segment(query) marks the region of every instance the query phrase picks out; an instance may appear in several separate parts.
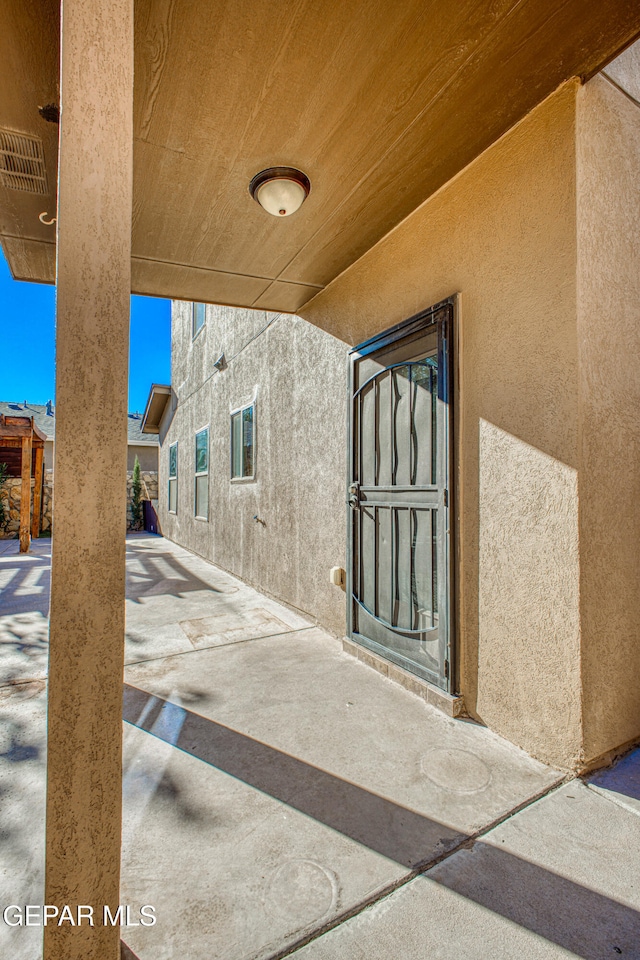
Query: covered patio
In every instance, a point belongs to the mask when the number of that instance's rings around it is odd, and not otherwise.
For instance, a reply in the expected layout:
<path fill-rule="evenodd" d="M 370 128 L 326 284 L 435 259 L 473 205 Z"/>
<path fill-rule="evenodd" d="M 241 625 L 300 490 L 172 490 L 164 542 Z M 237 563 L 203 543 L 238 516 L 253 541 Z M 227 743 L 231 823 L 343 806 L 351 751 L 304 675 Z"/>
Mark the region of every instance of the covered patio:
<path fill-rule="evenodd" d="M 600 960 L 616 945 L 624 956 L 639 957 L 640 925 L 636 848 L 640 827 L 630 779 L 586 785 L 539 763 L 477 724 L 451 719 L 345 653 L 334 638 L 210 564 L 157 537 L 131 534 L 127 539 L 127 627 L 124 708 L 123 852 L 120 903 L 129 906 L 131 925 L 120 929 L 124 960 L 237 960 L 294 957 L 330 960 L 367 954 L 381 960 L 430 956 L 507 960 L 520 956 L 551 960 L 574 956 Z M 29 556 L 20 555 L 14 541 L 0 553 L 0 700 L 4 835 L 0 894 L 3 904 L 44 903 L 45 723 L 49 549 L 43 540 Z M 31 960 L 39 954 L 41 927 L 1 925 L 0 950 L 14 960 Z M 140 926 L 140 907 L 153 905 L 157 924 Z"/>

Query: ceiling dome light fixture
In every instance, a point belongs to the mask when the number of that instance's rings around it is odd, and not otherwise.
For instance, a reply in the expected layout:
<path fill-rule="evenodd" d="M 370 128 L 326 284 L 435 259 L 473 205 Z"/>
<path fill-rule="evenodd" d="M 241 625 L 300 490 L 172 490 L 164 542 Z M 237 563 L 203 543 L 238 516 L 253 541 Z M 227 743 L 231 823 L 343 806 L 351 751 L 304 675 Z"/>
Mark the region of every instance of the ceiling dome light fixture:
<path fill-rule="evenodd" d="M 307 176 L 297 169 L 290 167 L 273 167 L 264 170 L 254 176 L 249 186 L 250 195 L 270 214 L 277 217 L 289 216 L 298 210 L 310 192 L 311 185 Z"/>

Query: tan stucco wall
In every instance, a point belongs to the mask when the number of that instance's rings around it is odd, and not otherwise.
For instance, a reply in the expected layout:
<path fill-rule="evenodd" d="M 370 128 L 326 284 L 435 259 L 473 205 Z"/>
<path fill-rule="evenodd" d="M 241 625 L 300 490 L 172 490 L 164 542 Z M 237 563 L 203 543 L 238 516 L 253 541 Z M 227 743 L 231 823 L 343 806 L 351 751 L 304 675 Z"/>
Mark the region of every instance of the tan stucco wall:
<path fill-rule="evenodd" d="M 133 445 L 129 444 L 127 454 L 127 470 L 133 470 L 136 453 L 139 458 L 141 469 L 149 471 L 157 471 L 158 467 L 158 446 L 149 444 Z M 54 440 L 46 440 L 44 446 L 44 464 L 46 470 L 53 470 L 54 456 Z"/>
<path fill-rule="evenodd" d="M 159 448 L 157 445 L 129 444 L 127 455 L 127 470 L 132 471 L 134 467 L 136 454 L 138 457 L 140 466 L 143 471 L 158 471 Z"/>
<path fill-rule="evenodd" d="M 346 363 L 347 345 L 293 316 L 221 307 L 208 307 L 206 325 L 192 341 L 190 304 L 175 302 L 172 315 L 172 382 L 177 409 L 169 402 L 161 427 L 159 520 L 164 535 L 307 614 L 341 637 L 345 631 L 345 593 L 328 581 L 331 566 L 345 566 Z M 255 481 L 233 483 L 230 479 L 230 411 L 255 397 Z M 196 431 L 208 425 L 210 430 L 209 521 L 194 518 L 194 451 Z M 178 441 L 178 514 L 167 512 L 169 444 Z M 227 367 L 218 373 L 213 363 L 224 351 Z M 256 514 L 265 524 L 254 521 Z"/>
<path fill-rule="evenodd" d="M 460 291 L 457 434 L 458 496 L 460 684 L 469 712 L 531 753 L 557 764 L 570 765 L 581 755 L 581 713 L 577 466 L 578 462 L 578 350 L 576 326 L 576 256 L 575 106 L 577 82 L 564 86 L 434 196 L 302 310 L 304 317 L 353 344 L 452 294 Z"/>
<path fill-rule="evenodd" d="M 640 230 L 640 107 L 604 78 L 598 76 L 579 91 L 577 116 L 578 222 L 578 319 L 580 362 L 581 438 L 580 446 L 580 531 L 585 755 L 588 760 L 640 735 Z"/>

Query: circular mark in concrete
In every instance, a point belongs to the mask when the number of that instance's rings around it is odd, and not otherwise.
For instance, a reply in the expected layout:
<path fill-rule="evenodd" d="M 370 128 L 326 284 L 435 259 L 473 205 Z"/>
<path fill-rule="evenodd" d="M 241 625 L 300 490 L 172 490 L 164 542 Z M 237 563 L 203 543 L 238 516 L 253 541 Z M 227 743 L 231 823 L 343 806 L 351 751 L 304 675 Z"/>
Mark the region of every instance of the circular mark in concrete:
<path fill-rule="evenodd" d="M 477 793 L 487 788 L 491 780 L 491 772 L 486 763 L 467 750 L 455 749 L 445 749 L 439 748 L 431 751 L 421 758 L 421 770 L 433 783 L 453 793 L 464 795 Z"/>
<path fill-rule="evenodd" d="M 267 878 L 265 886 L 264 905 L 267 913 L 274 913 L 297 929 L 322 918 L 336 905 L 338 897 L 338 885 L 336 875 L 317 862 L 306 859 L 295 859 L 282 864 Z"/>

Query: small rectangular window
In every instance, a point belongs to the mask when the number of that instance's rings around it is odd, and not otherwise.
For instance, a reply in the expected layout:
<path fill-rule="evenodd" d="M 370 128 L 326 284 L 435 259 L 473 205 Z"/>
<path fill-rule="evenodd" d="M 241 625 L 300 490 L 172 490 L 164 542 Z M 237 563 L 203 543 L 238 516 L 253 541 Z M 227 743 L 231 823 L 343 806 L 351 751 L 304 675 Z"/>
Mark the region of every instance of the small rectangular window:
<path fill-rule="evenodd" d="M 231 479 L 253 479 L 255 474 L 254 469 L 255 452 L 254 431 L 254 403 L 234 412 L 231 416 Z"/>
<path fill-rule="evenodd" d="M 200 519 L 208 520 L 208 471 L 209 449 L 209 431 L 208 427 L 197 433 L 195 439 L 195 516 Z"/>
<path fill-rule="evenodd" d="M 169 446 L 169 474 L 168 497 L 168 508 L 170 513 L 177 513 L 178 458 L 178 443 L 176 442 Z"/>
<path fill-rule="evenodd" d="M 205 303 L 198 303 L 194 302 L 192 305 L 192 339 L 194 339 L 203 327 L 205 323 L 206 315 Z"/>

